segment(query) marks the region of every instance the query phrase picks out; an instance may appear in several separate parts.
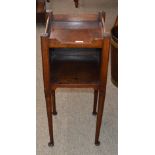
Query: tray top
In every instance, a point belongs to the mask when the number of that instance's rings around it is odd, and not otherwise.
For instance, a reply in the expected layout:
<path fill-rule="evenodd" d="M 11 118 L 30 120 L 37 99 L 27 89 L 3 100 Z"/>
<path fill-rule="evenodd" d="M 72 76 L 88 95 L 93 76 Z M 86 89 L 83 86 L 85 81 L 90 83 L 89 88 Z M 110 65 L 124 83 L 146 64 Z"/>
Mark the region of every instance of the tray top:
<path fill-rule="evenodd" d="M 67 43 L 88 43 L 95 39 L 99 39 L 103 37 L 102 36 L 101 30 L 98 25 L 98 27 L 94 27 L 90 23 L 90 27 L 85 27 L 88 26 L 89 26 L 89 22 L 87 25 L 82 22 L 68 22 L 68 24 L 66 24 L 64 28 L 61 26 L 55 26 L 51 28 L 50 40 L 51 39 L 56 39 L 60 42 Z M 95 25 L 93 22 L 94 26 L 96 26 Z M 63 26 L 63 23 L 62 24 Z"/>
<path fill-rule="evenodd" d="M 95 39 L 95 41 L 102 40 L 103 38 L 103 29 L 104 31 L 103 24 L 104 26 L 104 22 L 101 17 L 101 21 L 99 18 L 99 15 L 94 14 L 94 15 L 52 15 L 51 16 L 49 20 L 51 19 L 49 28 L 48 28 L 49 38 L 50 39 L 58 42 L 64 44 L 66 43 L 71 44 L 87 44 L 93 42 Z M 49 27 L 47 26 L 46 24 L 46 27 Z M 48 20 L 47 23 L 48 25 Z"/>

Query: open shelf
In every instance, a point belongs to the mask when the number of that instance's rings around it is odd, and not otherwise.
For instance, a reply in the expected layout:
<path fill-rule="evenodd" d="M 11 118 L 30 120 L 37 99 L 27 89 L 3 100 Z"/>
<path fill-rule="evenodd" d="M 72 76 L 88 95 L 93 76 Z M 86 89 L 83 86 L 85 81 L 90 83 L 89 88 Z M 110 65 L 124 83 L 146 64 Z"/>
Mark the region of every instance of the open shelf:
<path fill-rule="evenodd" d="M 100 49 L 82 49 L 84 48 L 78 49 L 71 49 L 65 48 L 67 49 L 51 49 L 50 53 L 51 55 L 50 61 L 51 63 L 51 83 L 54 84 L 58 85 L 67 84 L 71 84 L 69 85 L 76 84 L 80 85 L 85 84 L 97 84 L 99 81 L 100 58 Z"/>

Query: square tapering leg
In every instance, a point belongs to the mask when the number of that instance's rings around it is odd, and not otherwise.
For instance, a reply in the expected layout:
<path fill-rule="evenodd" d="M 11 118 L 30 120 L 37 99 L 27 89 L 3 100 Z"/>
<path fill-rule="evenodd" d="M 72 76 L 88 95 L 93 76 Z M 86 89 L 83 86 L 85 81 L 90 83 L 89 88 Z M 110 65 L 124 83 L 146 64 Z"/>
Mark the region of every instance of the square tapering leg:
<path fill-rule="evenodd" d="M 100 131 L 102 120 L 103 111 L 104 107 L 105 93 L 105 91 L 99 91 L 99 96 L 98 111 L 97 117 L 96 128 L 95 143 L 95 145 L 100 145 L 99 139 Z"/>
<path fill-rule="evenodd" d="M 49 130 L 50 142 L 48 144 L 49 146 L 53 146 L 54 145 L 53 132 L 53 126 L 52 111 L 52 102 L 50 93 L 46 94 L 45 93 L 46 105 L 47 112 L 48 124 Z"/>

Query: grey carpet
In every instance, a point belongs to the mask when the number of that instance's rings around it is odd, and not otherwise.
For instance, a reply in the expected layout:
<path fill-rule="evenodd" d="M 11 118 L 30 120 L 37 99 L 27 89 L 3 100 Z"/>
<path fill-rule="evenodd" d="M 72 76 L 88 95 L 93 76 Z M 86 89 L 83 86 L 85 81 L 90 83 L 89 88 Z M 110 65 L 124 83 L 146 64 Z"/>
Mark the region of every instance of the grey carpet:
<path fill-rule="evenodd" d="M 92 116 L 93 104 L 93 89 L 56 89 L 56 100 L 58 115 L 53 117 L 54 129 L 54 134 L 55 146 L 51 148 L 47 144 L 49 140 L 48 130 L 48 126 L 46 112 L 45 101 L 43 87 L 42 70 L 42 66 L 40 46 L 40 39 L 39 37 L 42 32 L 44 32 L 44 25 L 37 25 L 36 33 L 37 65 L 37 105 L 36 109 L 37 121 L 36 128 L 37 126 L 36 139 L 37 155 L 117 155 L 118 149 L 117 150 L 118 144 L 118 121 L 118 89 L 111 83 L 110 76 L 110 64 L 109 66 L 107 88 L 106 98 L 105 102 L 105 106 L 102 123 L 100 136 L 101 146 L 95 146 L 94 143 L 96 122 L 96 117 Z M 110 30 L 114 22 L 115 18 L 117 14 L 117 0 L 79 0 L 79 7 L 77 10 L 74 5 L 73 0 L 51 0 L 50 4 L 46 4 L 48 9 L 52 9 L 54 13 L 94 13 L 103 10 L 106 12 L 106 22 L 107 30 Z"/>

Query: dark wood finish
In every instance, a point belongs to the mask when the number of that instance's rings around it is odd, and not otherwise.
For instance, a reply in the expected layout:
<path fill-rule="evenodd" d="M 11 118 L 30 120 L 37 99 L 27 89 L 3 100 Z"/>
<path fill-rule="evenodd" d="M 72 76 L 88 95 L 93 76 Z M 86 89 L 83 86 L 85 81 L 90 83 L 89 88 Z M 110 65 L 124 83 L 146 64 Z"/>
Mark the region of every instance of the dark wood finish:
<path fill-rule="evenodd" d="M 102 117 L 105 97 L 107 78 L 107 73 L 109 53 L 110 41 L 110 34 L 105 32 L 105 14 L 106 13 L 102 12 L 96 15 L 54 15 L 50 12 L 46 24 L 45 33 L 41 37 L 42 62 L 43 66 L 43 74 L 45 95 L 47 107 L 47 112 L 49 127 L 50 143 L 48 144 L 54 145 L 53 135 L 52 112 L 56 114 L 55 93 L 55 89 L 60 87 L 73 88 L 92 88 L 95 90 L 94 95 L 94 104 L 93 113 L 96 114 L 96 111 L 98 94 L 99 92 L 99 98 L 97 118 L 96 129 L 95 144 L 98 145 L 99 143 L 99 137 Z"/>
<path fill-rule="evenodd" d="M 111 31 L 111 37 L 112 35 L 111 40 L 111 80 L 113 84 L 117 87 L 118 87 L 118 15 L 115 22 L 115 23 Z"/>
<path fill-rule="evenodd" d="M 47 33 L 46 33 L 41 36 L 41 45 L 42 57 L 43 71 L 44 87 L 45 97 L 46 101 L 46 105 L 48 121 L 49 131 L 50 139 L 49 146 L 50 146 L 54 145 L 53 132 L 53 126 L 52 115 L 52 111 L 53 103 L 51 97 L 50 80 L 50 68 L 49 70 L 50 65 L 49 61 L 48 57 L 49 59 L 48 43 L 48 37 Z"/>
<path fill-rule="evenodd" d="M 101 60 L 100 75 L 100 82 L 99 95 L 98 112 L 97 117 L 96 128 L 95 143 L 96 145 L 100 145 L 99 137 L 101 125 L 103 112 L 104 107 L 105 95 L 106 91 L 107 75 L 108 68 L 109 54 L 110 41 L 109 38 L 104 38 L 104 46 L 102 50 L 101 58 L 102 62 Z"/>

